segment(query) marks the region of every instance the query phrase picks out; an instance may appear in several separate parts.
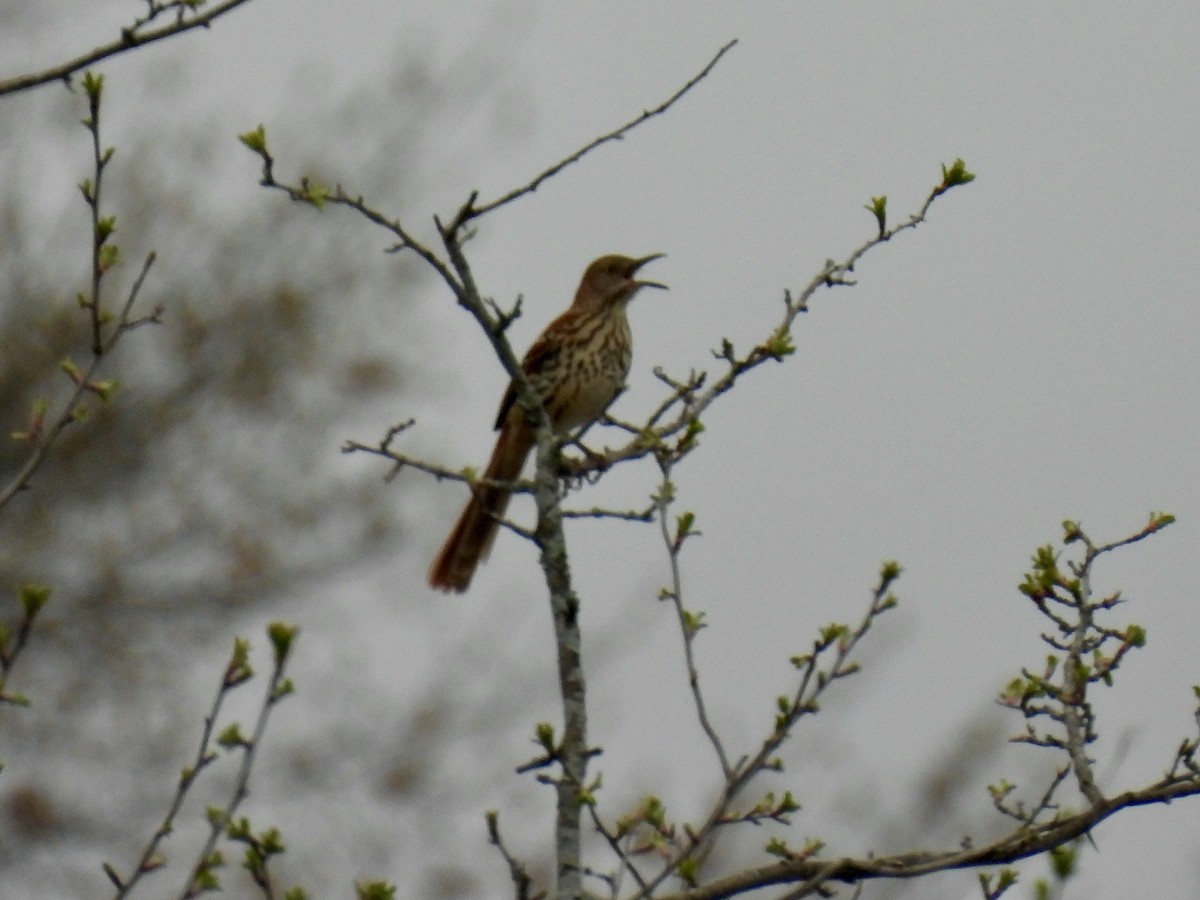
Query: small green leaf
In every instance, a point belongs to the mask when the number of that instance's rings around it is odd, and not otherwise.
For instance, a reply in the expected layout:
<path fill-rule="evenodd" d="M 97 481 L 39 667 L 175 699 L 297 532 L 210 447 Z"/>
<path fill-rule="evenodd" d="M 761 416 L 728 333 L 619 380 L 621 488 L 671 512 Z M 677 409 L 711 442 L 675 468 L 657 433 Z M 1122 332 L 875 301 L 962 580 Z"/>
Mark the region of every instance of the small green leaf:
<path fill-rule="evenodd" d="M 382 882 L 355 882 L 357 900 L 395 900 L 396 894 L 395 886 Z"/>
<path fill-rule="evenodd" d="M 102 402 L 106 403 L 110 402 L 117 389 L 118 383 L 114 380 L 88 382 L 87 389 L 98 396 Z"/>
<path fill-rule="evenodd" d="M 640 810 L 643 819 L 649 824 L 657 828 L 663 824 L 665 820 L 666 810 L 660 799 L 655 796 L 651 795 L 643 799 Z"/>
<path fill-rule="evenodd" d="M 301 181 L 301 198 L 307 201 L 318 209 L 322 209 L 330 194 L 329 187 L 319 180 L 305 177 Z"/>
<path fill-rule="evenodd" d="M 291 678 L 284 678 L 279 682 L 270 698 L 271 702 L 276 702 L 290 695 L 295 692 L 295 686 Z"/>
<path fill-rule="evenodd" d="M 822 627 L 820 642 L 823 646 L 828 646 L 845 637 L 851 632 L 847 625 L 839 623 L 832 623 Z"/>
<path fill-rule="evenodd" d="M 1075 871 L 1077 860 L 1077 852 L 1074 847 L 1063 845 L 1051 849 L 1049 853 L 1051 864 L 1055 875 L 1061 880 L 1069 878 Z"/>
<path fill-rule="evenodd" d="M 883 234 L 886 230 L 886 212 L 887 198 L 885 194 L 877 197 L 872 197 L 870 204 L 866 205 L 864 208 L 871 212 L 877 221 L 880 234 Z"/>
<path fill-rule="evenodd" d="M 763 346 L 763 351 L 774 359 L 779 360 L 795 352 L 795 346 L 792 335 L 786 325 L 780 325 Z"/>
<path fill-rule="evenodd" d="M 73 361 L 69 358 L 64 358 L 59 364 L 59 368 L 71 378 L 72 382 L 78 385 L 83 381 L 83 373 Z"/>
<path fill-rule="evenodd" d="M 273 647 L 276 665 L 281 665 L 287 659 L 295 639 L 299 632 L 299 628 L 278 621 L 268 624 L 267 633 Z"/>
<path fill-rule="evenodd" d="M 1175 516 L 1169 513 L 1151 512 L 1150 519 L 1146 529 L 1149 532 L 1154 532 L 1173 524 L 1176 520 Z"/>
<path fill-rule="evenodd" d="M 226 668 L 224 683 L 226 688 L 236 687 L 252 678 L 254 673 L 248 661 L 250 646 L 246 639 L 238 637 L 234 642 L 234 648 Z"/>
<path fill-rule="evenodd" d="M 267 153 L 265 128 L 263 124 L 259 124 L 256 128 L 238 135 L 238 140 L 254 152 L 261 155 Z"/>
<path fill-rule="evenodd" d="M 216 739 L 218 745 L 228 749 L 240 746 L 248 746 L 248 742 L 241 733 L 239 724 L 235 722 L 229 725 L 219 733 Z"/>
<path fill-rule="evenodd" d="M 676 516 L 677 529 L 675 539 L 676 548 L 688 537 L 696 533 L 692 530 L 695 520 L 695 515 L 691 512 L 684 512 Z"/>
<path fill-rule="evenodd" d="M 27 582 L 20 588 L 20 602 L 24 616 L 27 620 L 32 621 L 46 604 L 51 596 L 52 591 L 50 587 Z"/>
<path fill-rule="evenodd" d="M 697 883 L 698 867 L 697 861 L 693 857 L 689 856 L 679 861 L 676 866 L 676 875 L 686 884 L 690 887 L 694 887 Z"/>
<path fill-rule="evenodd" d="M 946 164 L 942 166 L 943 178 L 943 187 L 948 188 L 968 183 L 975 179 L 975 174 L 968 171 L 963 160 L 959 158 L 947 168 Z"/>
<path fill-rule="evenodd" d="M 793 856 L 792 852 L 784 841 L 777 837 L 772 837 L 766 845 L 765 850 L 768 854 L 784 859 L 788 859 Z"/>
<path fill-rule="evenodd" d="M 776 813 L 785 814 L 795 812 L 800 810 L 800 804 L 795 801 L 790 791 L 786 791 L 776 809 Z"/>
<path fill-rule="evenodd" d="M 241 817 L 240 819 L 229 822 L 226 828 L 226 833 L 229 838 L 236 841 L 245 841 L 252 838 L 252 831 L 250 823 L 247 817 Z"/>
<path fill-rule="evenodd" d="M 109 243 L 105 243 L 99 250 L 97 256 L 97 268 L 101 274 L 118 265 L 121 261 L 120 250 L 118 245 Z"/>
<path fill-rule="evenodd" d="M 98 100 L 102 94 L 104 82 L 104 74 L 95 74 L 89 70 L 84 73 L 82 81 L 84 89 L 90 100 L 94 102 Z"/>

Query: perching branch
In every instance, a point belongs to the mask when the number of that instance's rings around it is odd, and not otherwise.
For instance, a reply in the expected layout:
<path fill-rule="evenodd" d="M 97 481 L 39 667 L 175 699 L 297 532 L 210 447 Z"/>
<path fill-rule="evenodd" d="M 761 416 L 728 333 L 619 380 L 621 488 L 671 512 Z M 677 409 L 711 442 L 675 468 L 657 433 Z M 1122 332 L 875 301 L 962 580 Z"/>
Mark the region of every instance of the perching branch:
<path fill-rule="evenodd" d="M 262 184 L 318 208 L 328 204 L 348 207 L 391 233 L 396 240 L 392 250 L 411 250 L 429 265 L 481 327 L 514 386 L 517 401 L 536 428 L 536 472 L 532 488 L 538 519 L 531 537 L 537 545 L 544 578 L 548 588 L 558 656 L 559 689 L 563 707 L 562 738 L 553 756 L 562 773 L 552 781 L 557 794 L 556 853 L 556 897 L 575 898 L 581 895 L 583 878 L 581 823 L 582 802 L 579 786 L 585 783 L 588 757 L 586 705 L 578 599 L 572 586 L 562 522 L 562 437 L 554 434 L 549 417 L 526 378 L 505 333 L 513 317 L 500 312 L 479 290 L 462 246 L 471 235 L 467 223 L 525 195 L 602 144 L 617 139 L 666 110 L 704 78 L 734 43 L 722 48 L 700 72 L 663 104 L 595 141 L 541 173 L 533 181 L 482 207 L 474 207 L 475 193 L 447 224 L 434 217 L 442 243 L 441 254 L 418 240 L 398 218 L 382 215 L 338 186 L 332 191 L 313 179 L 303 178 L 298 186 L 283 184 L 274 177 L 274 159 L 268 149 L 263 127 L 239 136 L 243 143 L 262 159 Z M 385 442 L 375 449 L 351 442 L 345 450 L 379 453 L 400 465 L 412 466 L 437 477 L 454 477 L 449 471 L 392 454 Z"/>

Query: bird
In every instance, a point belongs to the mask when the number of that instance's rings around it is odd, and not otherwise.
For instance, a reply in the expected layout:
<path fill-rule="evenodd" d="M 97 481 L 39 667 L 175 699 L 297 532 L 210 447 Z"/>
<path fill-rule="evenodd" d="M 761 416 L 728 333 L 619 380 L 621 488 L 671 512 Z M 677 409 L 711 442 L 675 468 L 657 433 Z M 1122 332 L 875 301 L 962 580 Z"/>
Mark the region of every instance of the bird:
<path fill-rule="evenodd" d="M 667 289 L 663 283 L 635 278 L 642 266 L 665 255 L 657 253 L 638 258 L 619 255 L 603 255 L 587 266 L 570 307 L 547 326 L 522 359 L 521 368 L 528 383 L 544 407 L 555 434 L 564 437 L 598 420 L 623 389 L 632 361 L 632 337 L 626 312 L 630 302 L 642 288 Z M 427 583 L 437 591 L 465 593 L 479 564 L 487 558 L 512 492 L 496 483 L 517 480 L 536 441 L 535 426 L 518 401 L 515 383 L 510 383 L 501 403 L 494 427 L 499 433 L 483 478 L 487 483 L 473 483 L 471 497 L 428 570 Z"/>

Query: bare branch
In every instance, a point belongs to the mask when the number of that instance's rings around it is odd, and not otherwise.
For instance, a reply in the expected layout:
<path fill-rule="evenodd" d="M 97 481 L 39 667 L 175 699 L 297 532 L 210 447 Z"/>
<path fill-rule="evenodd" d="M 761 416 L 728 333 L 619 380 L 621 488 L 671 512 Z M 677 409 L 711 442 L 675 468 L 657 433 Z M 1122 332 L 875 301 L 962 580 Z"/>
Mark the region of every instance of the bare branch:
<path fill-rule="evenodd" d="M 449 233 L 456 233 L 469 222 L 536 190 L 543 183 L 605 143 L 621 140 L 626 134 L 646 121 L 664 113 L 708 75 L 724 55 L 738 43 L 735 38 L 722 47 L 702 70 L 665 101 L 652 109 L 644 111 L 638 116 L 616 129 L 595 139 L 572 154 L 544 170 L 524 185 L 480 206 L 474 205 L 478 195 L 474 192 L 447 227 Z"/>
<path fill-rule="evenodd" d="M 494 811 L 489 811 L 486 816 L 489 842 L 498 849 L 508 866 L 516 900 L 530 900 L 534 883 L 524 864 L 517 859 L 509 852 L 502 839 L 499 830 L 499 814 Z"/>
<path fill-rule="evenodd" d="M 68 61 L 36 73 L 17 76 L 0 81 L 0 96 L 26 90 L 55 81 L 69 80 L 72 75 L 104 59 L 198 28 L 206 28 L 216 19 L 249 0 L 225 0 L 205 12 L 197 12 L 190 17 L 186 14 L 199 8 L 192 4 L 176 2 L 151 2 L 149 13 L 121 31 L 121 37 Z M 152 21 L 173 8 L 177 13 L 175 21 L 153 29 L 144 28 Z"/>
<path fill-rule="evenodd" d="M 670 479 L 673 461 L 667 454 L 660 454 L 658 458 L 662 479 L 655 499 L 662 538 L 667 552 L 671 575 L 671 588 L 663 590 L 660 599 L 670 600 L 674 607 L 682 638 L 687 677 L 699 723 L 718 760 L 723 778 L 728 785 L 737 776 L 723 744 L 708 715 L 700 684 L 700 678 L 694 655 L 694 640 L 703 626 L 702 615 L 688 610 L 683 605 L 682 577 L 679 562 L 679 554 L 686 540 L 697 533 L 692 528 L 689 513 L 679 517 L 676 533 L 672 535 L 669 520 L 669 513 L 674 499 L 674 486 Z"/>

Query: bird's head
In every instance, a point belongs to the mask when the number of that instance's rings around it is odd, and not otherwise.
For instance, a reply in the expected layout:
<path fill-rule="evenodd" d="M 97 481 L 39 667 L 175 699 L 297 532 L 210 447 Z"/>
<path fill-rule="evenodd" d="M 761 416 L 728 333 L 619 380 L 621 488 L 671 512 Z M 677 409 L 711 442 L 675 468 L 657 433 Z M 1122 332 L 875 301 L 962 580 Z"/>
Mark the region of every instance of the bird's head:
<path fill-rule="evenodd" d="M 590 264 L 585 272 L 576 297 L 576 305 L 596 305 L 628 302 L 643 287 L 667 289 L 666 285 L 653 281 L 636 279 L 636 274 L 646 264 L 665 255 L 660 253 L 638 258 L 633 258 L 620 255 L 607 255 L 599 258 Z"/>

